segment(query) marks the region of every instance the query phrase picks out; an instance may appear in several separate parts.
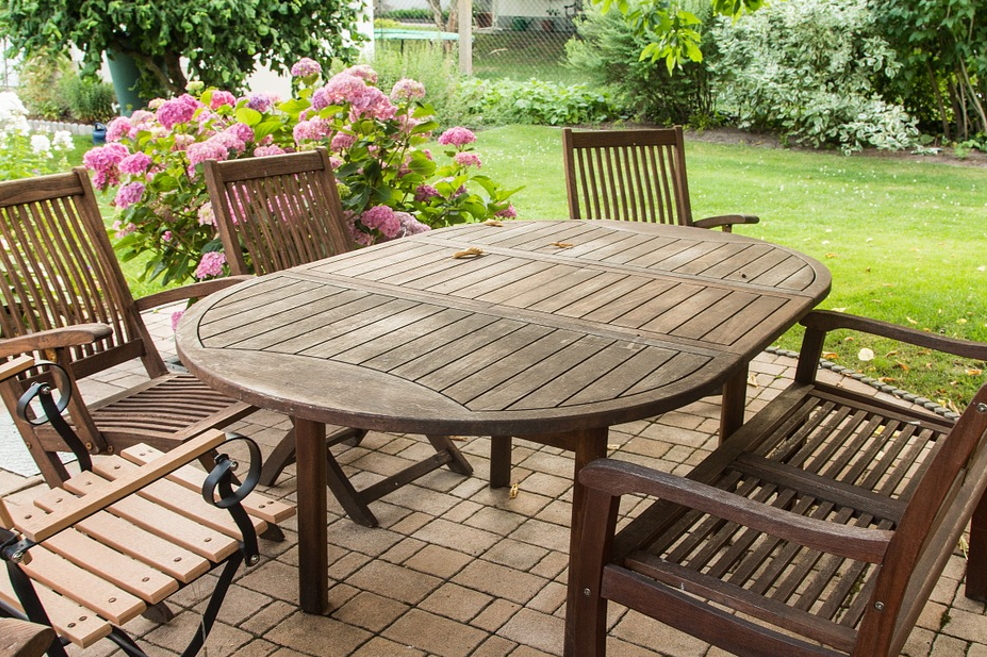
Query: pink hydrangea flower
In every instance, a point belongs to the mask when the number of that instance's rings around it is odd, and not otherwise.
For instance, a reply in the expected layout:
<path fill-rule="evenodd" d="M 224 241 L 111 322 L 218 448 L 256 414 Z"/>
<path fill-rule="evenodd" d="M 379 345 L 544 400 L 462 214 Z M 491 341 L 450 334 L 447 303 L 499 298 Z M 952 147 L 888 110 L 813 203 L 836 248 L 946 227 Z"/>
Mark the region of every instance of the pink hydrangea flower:
<path fill-rule="evenodd" d="M 218 90 L 213 92 L 210 101 L 210 108 L 216 110 L 224 106 L 236 106 L 236 99 L 234 95 L 227 91 Z"/>
<path fill-rule="evenodd" d="M 403 78 L 394 84 L 391 91 L 390 96 L 394 101 L 410 101 L 424 98 L 426 94 L 425 86 L 420 82 L 409 78 Z"/>
<path fill-rule="evenodd" d="M 216 226 L 216 221 L 215 216 L 211 202 L 207 201 L 198 209 L 197 214 L 199 225 L 205 225 Z"/>
<path fill-rule="evenodd" d="M 162 233 L 162 240 L 165 242 L 169 242 L 173 239 L 173 234 L 171 230 L 167 230 Z"/>
<path fill-rule="evenodd" d="M 417 234 L 431 230 L 430 226 L 419 222 L 412 214 L 405 212 L 397 212 L 396 215 L 398 216 L 401 226 L 401 235 L 405 236 Z"/>
<path fill-rule="evenodd" d="M 310 121 L 300 121 L 293 129 L 293 136 L 296 143 L 300 144 L 307 141 L 319 141 L 325 139 L 329 134 L 331 130 L 331 125 L 327 122 L 320 119 L 314 119 Z"/>
<path fill-rule="evenodd" d="M 389 206 L 379 205 L 370 208 L 363 212 L 360 218 L 361 223 L 368 228 L 378 230 L 388 239 L 396 237 L 401 231 L 401 220 Z"/>
<path fill-rule="evenodd" d="M 115 236 L 117 239 L 121 239 L 132 233 L 136 230 L 136 225 L 132 223 L 128 223 L 125 227 L 121 225 L 120 221 L 115 221 L 111 227 L 111 229 L 115 231 Z"/>
<path fill-rule="evenodd" d="M 331 150 L 338 152 L 350 148 L 357 141 L 356 136 L 340 132 L 334 135 L 330 143 Z"/>
<path fill-rule="evenodd" d="M 262 146 L 259 146 L 254 149 L 253 154 L 255 157 L 259 157 L 279 155 L 286 153 L 285 149 L 277 145 L 266 145 Z"/>
<path fill-rule="evenodd" d="M 132 175 L 138 175 L 146 172 L 153 162 L 152 157 L 143 152 L 138 152 L 124 158 L 118 165 L 121 173 Z"/>
<path fill-rule="evenodd" d="M 260 112 L 268 112 L 273 106 L 279 100 L 278 96 L 272 93 L 264 92 L 255 92 L 248 97 L 247 107 Z"/>
<path fill-rule="evenodd" d="M 225 254 L 221 252 L 207 252 L 202 256 L 193 276 L 200 280 L 208 278 L 220 276 L 223 272 L 223 267 L 226 262 Z"/>
<path fill-rule="evenodd" d="M 440 196 L 440 194 L 435 187 L 425 184 L 420 184 L 416 190 L 414 200 L 419 203 L 427 201 L 428 199 Z"/>
<path fill-rule="evenodd" d="M 438 142 L 441 145 L 451 145 L 457 148 L 476 141 L 476 135 L 471 131 L 462 127 L 454 127 L 447 130 L 439 137 Z"/>
<path fill-rule="evenodd" d="M 124 158 L 131 154 L 125 145 L 118 143 L 111 143 L 104 146 L 91 149 L 84 154 L 83 159 L 83 164 L 89 169 L 98 172 L 107 172 L 116 168 Z"/>
<path fill-rule="evenodd" d="M 349 74 L 344 71 L 330 79 L 325 86 L 315 91 L 312 97 L 312 109 L 320 110 L 330 106 L 346 103 L 356 103 L 366 93 L 369 88 L 361 78 Z"/>
<path fill-rule="evenodd" d="M 376 84 L 378 80 L 378 75 L 369 65 L 363 64 L 350 67 L 341 73 L 344 74 L 360 78 L 371 84 Z"/>
<path fill-rule="evenodd" d="M 513 205 L 514 204 L 509 204 L 508 207 L 503 210 L 496 212 L 495 216 L 511 219 L 516 218 L 517 212 Z"/>
<path fill-rule="evenodd" d="M 373 242 L 373 236 L 367 232 L 358 227 L 356 222 L 357 216 L 352 210 L 344 210 L 344 221 L 349 233 L 356 244 L 363 246 L 370 246 Z"/>
<path fill-rule="evenodd" d="M 121 186 L 118 190 L 113 203 L 120 209 L 125 209 L 139 202 L 145 190 L 145 185 L 140 182 L 132 182 Z"/>
<path fill-rule="evenodd" d="M 189 170 L 191 176 L 196 165 L 208 159 L 212 159 L 222 161 L 227 159 L 229 154 L 229 147 L 218 140 L 210 139 L 204 142 L 194 143 L 189 146 L 186 152 L 190 163 Z"/>
<path fill-rule="evenodd" d="M 173 312 L 171 316 L 171 327 L 173 332 L 177 331 L 178 325 L 184 313 L 183 309 L 178 311 Z"/>
<path fill-rule="evenodd" d="M 106 134 L 106 140 L 109 142 L 117 142 L 124 137 L 129 137 L 132 126 L 130 119 L 126 117 L 116 117 L 108 124 Z"/>
<path fill-rule="evenodd" d="M 457 165 L 464 167 L 476 166 L 478 169 L 482 166 L 481 160 L 475 153 L 464 151 L 456 153 L 453 158 Z"/>
<path fill-rule="evenodd" d="M 179 123 L 186 123 L 192 119 L 197 109 L 203 105 L 196 99 L 188 94 L 183 95 L 163 102 L 157 111 L 157 120 L 164 127 L 169 130 Z"/>
<path fill-rule="evenodd" d="M 309 58 L 305 57 L 294 64 L 290 70 L 291 75 L 295 77 L 312 77 L 321 74 L 322 68 L 319 63 Z"/>

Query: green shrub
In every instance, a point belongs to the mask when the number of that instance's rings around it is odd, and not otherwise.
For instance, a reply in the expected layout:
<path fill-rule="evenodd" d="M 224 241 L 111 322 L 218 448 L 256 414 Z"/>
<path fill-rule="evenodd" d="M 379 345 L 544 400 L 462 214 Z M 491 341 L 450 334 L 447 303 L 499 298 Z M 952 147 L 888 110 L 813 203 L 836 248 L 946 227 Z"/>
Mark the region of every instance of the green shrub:
<path fill-rule="evenodd" d="M 378 84 L 386 93 L 400 78 L 412 78 L 422 83 L 427 90 L 429 101 L 435 110 L 435 120 L 444 127 L 465 123 L 466 115 L 457 97 L 460 77 L 458 70 L 458 61 L 454 52 L 446 50 L 443 44 L 426 42 L 407 42 L 402 49 L 396 45 L 378 42 L 372 65 L 378 74 Z"/>
<path fill-rule="evenodd" d="M 18 67 L 20 83 L 17 93 L 30 115 L 49 120 L 58 120 L 63 118 L 69 113 L 69 107 L 59 90 L 59 81 L 73 74 L 73 65 L 68 57 L 55 51 L 45 50 L 27 56 Z"/>
<path fill-rule="evenodd" d="M 116 96 L 112 85 L 103 81 L 85 78 L 77 74 L 62 77 L 59 87 L 61 93 L 69 109 L 69 114 L 72 119 L 82 123 L 93 123 L 99 121 L 105 122 L 115 115 L 114 106 Z"/>
<path fill-rule="evenodd" d="M 640 54 L 650 40 L 641 36 L 636 36 L 619 11 L 611 11 L 603 16 L 596 7 L 587 9 L 576 23 L 579 39 L 571 39 L 566 45 L 568 64 L 594 82 L 612 90 L 615 104 L 623 109 L 626 115 L 662 124 L 683 123 L 708 125 L 713 114 L 713 102 L 707 64 L 716 58 L 716 42 L 701 26 L 697 26 L 703 37 L 703 62 L 687 62 L 670 73 L 664 61 L 640 61 Z M 706 23 L 710 20 L 711 12 L 709 5 L 686 1 L 686 7 Z"/>
<path fill-rule="evenodd" d="M 718 99 L 738 116 L 739 127 L 780 131 L 794 140 L 816 147 L 826 144 L 839 145 L 846 153 L 868 145 L 886 149 L 908 148 L 916 144 L 917 132 L 914 122 L 900 106 L 881 98 L 876 90 L 900 69 L 894 52 L 876 30 L 874 17 L 863 0 L 794 0 L 770 5 L 736 23 L 723 19 L 714 30 L 721 54 L 712 68 L 716 74 Z"/>
<path fill-rule="evenodd" d="M 460 92 L 461 103 L 476 117 L 476 121 L 486 125 L 521 124 L 559 125 L 603 122 L 615 118 L 619 115 L 608 94 L 591 88 L 586 84 L 566 85 L 533 79 L 523 82 L 506 79 L 494 80 L 469 79 L 461 83 Z"/>

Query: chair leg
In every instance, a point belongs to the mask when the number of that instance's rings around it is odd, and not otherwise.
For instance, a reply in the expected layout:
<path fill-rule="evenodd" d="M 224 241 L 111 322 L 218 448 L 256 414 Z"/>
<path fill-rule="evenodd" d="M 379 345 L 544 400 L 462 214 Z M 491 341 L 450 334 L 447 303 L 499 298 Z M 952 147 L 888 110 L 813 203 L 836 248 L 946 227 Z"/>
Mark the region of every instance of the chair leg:
<path fill-rule="evenodd" d="M 512 436 L 491 436 L 490 488 L 502 488 L 510 485 L 511 466 L 512 440 Z"/>
<path fill-rule="evenodd" d="M 987 493 L 981 499 L 974 511 L 971 521 L 967 566 L 965 596 L 969 598 L 981 601 L 987 600 Z"/>

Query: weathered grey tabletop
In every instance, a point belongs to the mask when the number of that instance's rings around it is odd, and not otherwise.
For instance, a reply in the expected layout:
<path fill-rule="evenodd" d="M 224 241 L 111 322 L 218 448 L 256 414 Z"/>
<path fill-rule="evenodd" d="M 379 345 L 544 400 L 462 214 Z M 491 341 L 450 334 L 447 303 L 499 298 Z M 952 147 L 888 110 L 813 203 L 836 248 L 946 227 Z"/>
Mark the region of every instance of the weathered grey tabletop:
<path fill-rule="evenodd" d="M 724 389 L 723 436 L 742 423 L 747 363 L 827 295 L 830 273 L 818 262 L 789 249 L 740 236 L 702 229 L 626 222 L 564 221 L 458 226 L 403 239 L 252 280 L 209 297 L 186 313 L 178 332 L 178 349 L 190 369 L 217 389 L 258 406 L 283 411 L 296 419 L 298 465 L 301 602 L 306 611 L 323 612 L 327 605 L 325 467 L 321 444 L 326 424 L 416 433 L 518 436 L 574 450 L 576 470 L 606 453 L 607 426 L 664 412 Z M 581 491 L 574 491 L 573 522 L 578 523 Z M 473 246 L 483 254 L 460 259 L 452 256 Z M 492 465 L 492 478 L 503 484 L 505 471 Z"/>

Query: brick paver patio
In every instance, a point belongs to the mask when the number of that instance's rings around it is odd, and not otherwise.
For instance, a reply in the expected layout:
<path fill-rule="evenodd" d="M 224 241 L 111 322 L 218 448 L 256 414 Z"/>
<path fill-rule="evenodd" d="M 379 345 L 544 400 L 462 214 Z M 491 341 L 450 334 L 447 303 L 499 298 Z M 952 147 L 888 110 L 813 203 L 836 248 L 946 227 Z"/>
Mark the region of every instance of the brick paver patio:
<path fill-rule="evenodd" d="M 331 497 L 328 518 L 332 613 L 320 618 L 296 610 L 297 538 L 293 521 L 283 527 L 287 538 L 283 543 L 262 542 L 262 562 L 238 576 L 203 655 L 253 657 L 311 655 L 326 657 L 537 657 L 561 654 L 572 461 L 564 452 L 517 439 L 513 459 L 517 494 L 488 488 L 489 446 L 487 438 L 468 437 L 461 445 L 477 472 L 469 479 L 443 470 L 431 474 L 372 504 L 382 527 L 368 530 L 349 521 Z M 620 425 L 611 431 L 612 456 L 683 474 L 715 445 L 719 409 L 714 398 L 652 420 Z M 987 622 L 984 605 L 963 598 L 961 584 L 966 563 L 957 549 L 902 654 L 912 657 L 987 657 Z M 610 657 L 717 657 L 727 654 L 618 606 L 611 606 Z M 371 432 L 359 447 L 336 447 L 359 488 L 432 451 L 421 438 Z M 140 619 L 126 627 L 152 655 L 177 655 L 186 643 L 213 584 L 208 576 L 169 599 L 177 617 L 164 626 Z M 764 353 L 751 366 L 757 383 L 749 386 L 748 412 L 756 411 L 791 380 L 795 359 Z M 262 410 L 234 427 L 271 450 L 289 425 L 286 417 Z M 37 489 L 38 478 L 23 477 L 0 469 L 0 493 L 27 500 Z M 140 371 L 123 369 L 91 385 L 85 392 L 96 396 L 133 383 Z M 147 316 L 163 352 L 173 352 L 167 311 Z M 293 499 L 296 489 L 291 467 L 268 493 Z M 93 656 L 116 652 L 108 641 L 101 646 L 70 654 Z M 867 387 L 827 370 L 822 374 L 848 385 Z"/>

